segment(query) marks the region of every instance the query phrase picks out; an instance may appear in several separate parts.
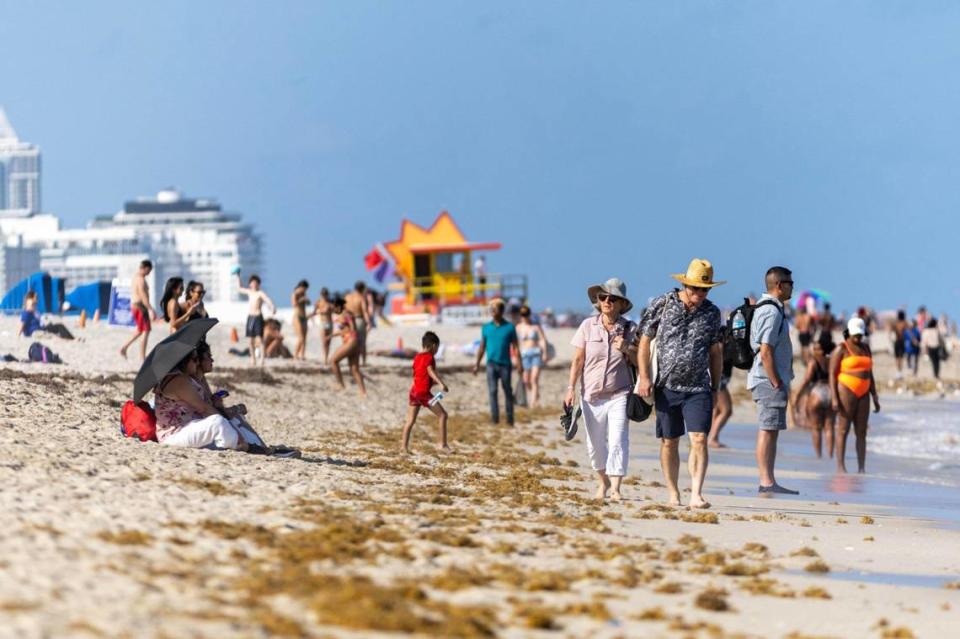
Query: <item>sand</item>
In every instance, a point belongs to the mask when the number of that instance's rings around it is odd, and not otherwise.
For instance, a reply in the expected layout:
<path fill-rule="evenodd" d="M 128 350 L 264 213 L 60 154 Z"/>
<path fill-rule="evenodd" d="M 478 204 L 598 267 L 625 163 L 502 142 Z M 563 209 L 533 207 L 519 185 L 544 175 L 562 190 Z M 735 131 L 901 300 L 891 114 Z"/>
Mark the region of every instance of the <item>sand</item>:
<path fill-rule="evenodd" d="M 265 371 L 247 370 L 245 359 L 229 356 L 226 326 L 211 335 L 218 371 L 212 379 L 249 407 L 251 420 L 268 441 L 300 446 L 305 458 L 285 461 L 229 452 L 178 450 L 128 440 L 118 434 L 118 409 L 129 393 L 137 364 L 116 354 L 126 331 L 88 325 L 78 342 L 42 340 L 63 356 L 65 365 L 5 364 L 0 370 L 0 513 L 0 636 L 23 637 L 368 637 L 413 632 L 431 636 L 576 637 L 690 636 L 707 637 L 875 637 L 942 636 L 960 606 L 960 590 L 944 587 L 960 579 L 960 532 L 943 522 L 911 516 L 907 509 L 858 503 L 855 493 L 841 503 L 803 498 L 760 499 L 745 468 L 716 455 L 708 476 L 709 514 L 665 508 L 652 422 L 632 425 L 632 464 L 622 504 L 594 502 L 582 436 L 564 443 L 554 409 L 522 410 L 515 429 L 487 424 L 485 380 L 468 372 L 470 358 L 450 348 L 442 370 L 448 378 L 452 456 L 435 453 L 434 419 L 424 417 L 413 436 L 414 456 L 397 454 L 408 381 L 407 362 L 371 357 L 368 401 L 334 390 L 331 374 L 317 363 L 317 344 L 310 347 L 311 362 L 269 362 Z M 554 407 L 565 384 L 568 333 L 556 332 L 559 365 L 544 372 L 545 402 Z M 371 348 L 414 345 L 419 329 L 374 331 Z M 0 351 L 23 355 L 30 340 L 16 338 L 13 320 L 0 320 Z M 471 342 L 476 329 L 440 329 L 449 346 Z M 817 473 L 780 468 L 783 484 Z M 750 408 L 739 404 L 735 419 L 751 420 Z"/>

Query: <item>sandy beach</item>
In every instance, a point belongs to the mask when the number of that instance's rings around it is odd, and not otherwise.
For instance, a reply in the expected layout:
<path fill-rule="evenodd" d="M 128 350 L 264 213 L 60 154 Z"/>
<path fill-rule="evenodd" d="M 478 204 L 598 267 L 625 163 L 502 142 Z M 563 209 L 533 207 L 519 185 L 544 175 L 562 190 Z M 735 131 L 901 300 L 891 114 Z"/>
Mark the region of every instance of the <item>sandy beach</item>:
<path fill-rule="evenodd" d="M 724 436 L 731 448 L 713 452 L 705 491 L 714 508 L 700 513 L 666 507 L 652 420 L 631 426 L 631 464 L 624 503 L 596 503 L 582 435 L 567 444 L 558 425 L 560 391 L 565 385 L 571 331 L 550 332 L 559 357 L 541 378 L 547 408 L 520 410 L 515 429 L 488 424 L 485 380 L 468 372 L 471 358 L 459 351 L 478 334 L 477 328 L 437 328 L 447 348 L 440 367 L 449 385 L 451 455 L 436 453 L 433 418 L 421 418 L 413 437 L 413 456 L 397 452 L 409 383 L 408 361 L 370 357 L 368 399 L 361 402 L 352 388 L 338 394 L 313 338 L 306 362 L 270 360 L 264 370 L 249 370 L 246 359 L 227 354 L 229 325 L 210 334 L 217 366 L 212 381 L 249 407 L 251 420 L 267 441 L 301 447 L 303 459 L 273 459 L 231 452 L 173 449 L 126 439 L 119 434 L 119 408 L 129 396 L 138 363 L 116 353 L 126 331 L 91 323 L 74 342 L 41 339 L 65 359 L 61 366 L 12 363 L 0 367 L 0 511 L 0 637 L 375 637 L 400 633 L 444 637 L 946 637 L 960 606 L 960 471 L 939 461 L 894 455 L 897 441 L 886 440 L 883 455 L 868 448 L 867 476 L 836 476 L 832 460 L 813 458 L 806 431 L 786 431 L 777 477 L 802 491 L 800 497 L 759 498 L 752 452 L 754 411 L 738 377 L 734 380 L 735 412 Z M 881 443 L 905 425 L 954 405 L 921 383 L 896 390 L 889 356 L 879 355 L 877 373 L 884 408 L 871 430 Z M 422 328 L 374 330 L 370 350 L 416 345 Z M 16 337 L 15 321 L 0 317 L 0 352 L 23 357 L 31 340 Z M 957 362 L 949 361 L 943 377 L 957 380 Z M 158 324 L 153 343 L 167 332 Z"/>

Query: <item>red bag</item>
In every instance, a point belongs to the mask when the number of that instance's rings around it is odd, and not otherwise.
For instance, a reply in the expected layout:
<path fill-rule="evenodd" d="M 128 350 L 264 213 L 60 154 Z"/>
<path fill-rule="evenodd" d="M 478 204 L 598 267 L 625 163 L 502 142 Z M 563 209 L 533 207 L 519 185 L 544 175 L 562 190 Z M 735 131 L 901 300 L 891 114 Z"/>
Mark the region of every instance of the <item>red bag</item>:
<path fill-rule="evenodd" d="M 138 438 L 141 442 L 152 441 L 157 442 L 156 429 L 156 416 L 152 406 L 142 401 L 135 403 L 129 399 L 123 406 L 121 412 L 121 431 L 124 436 Z"/>

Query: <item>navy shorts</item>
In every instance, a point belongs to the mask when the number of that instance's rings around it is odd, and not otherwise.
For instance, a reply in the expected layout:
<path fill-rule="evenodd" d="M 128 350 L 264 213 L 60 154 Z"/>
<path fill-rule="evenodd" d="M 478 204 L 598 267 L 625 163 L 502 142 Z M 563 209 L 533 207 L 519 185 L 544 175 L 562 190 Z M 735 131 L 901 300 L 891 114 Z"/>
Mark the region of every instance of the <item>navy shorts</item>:
<path fill-rule="evenodd" d="M 710 431 L 712 419 L 713 401 L 712 393 L 708 391 L 691 393 L 674 391 L 664 388 L 657 388 L 655 392 L 656 426 L 656 437 L 664 439 L 674 439 L 683 436 L 686 432 L 695 433 L 706 433 Z"/>
<path fill-rule="evenodd" d="M 262 338 L 264 333 L 264 319 L 262 315 L 249 315 L 247 319 L 245 333 L 246 337 L 251 338 L 258 337 Z"/>

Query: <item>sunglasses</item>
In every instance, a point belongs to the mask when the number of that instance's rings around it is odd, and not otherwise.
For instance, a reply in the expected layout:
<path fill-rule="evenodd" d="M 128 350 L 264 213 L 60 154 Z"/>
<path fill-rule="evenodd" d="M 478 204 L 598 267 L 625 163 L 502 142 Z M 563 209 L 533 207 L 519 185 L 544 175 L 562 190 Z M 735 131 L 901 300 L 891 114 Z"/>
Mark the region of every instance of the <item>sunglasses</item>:
<path fill-rule="evenodd" d="M 793 280 L 783 280 L 778 283 L 784 285 L 789 285 L 793 286 L 794 283 Z"/>
<path fill-rule="evenodd" d="M 709 288 L 701 287 L 687 286 L 688 290 L 695 293 L 700 294 L 707 294 L 710 290 Z"/>
<path fill-rule="evenodd" d="M 597 295 L 598 302 L 607 302 L 614 303 L 618 301 L 623 299 L 623 298 L 605 293 L 601 293 Z"/>

